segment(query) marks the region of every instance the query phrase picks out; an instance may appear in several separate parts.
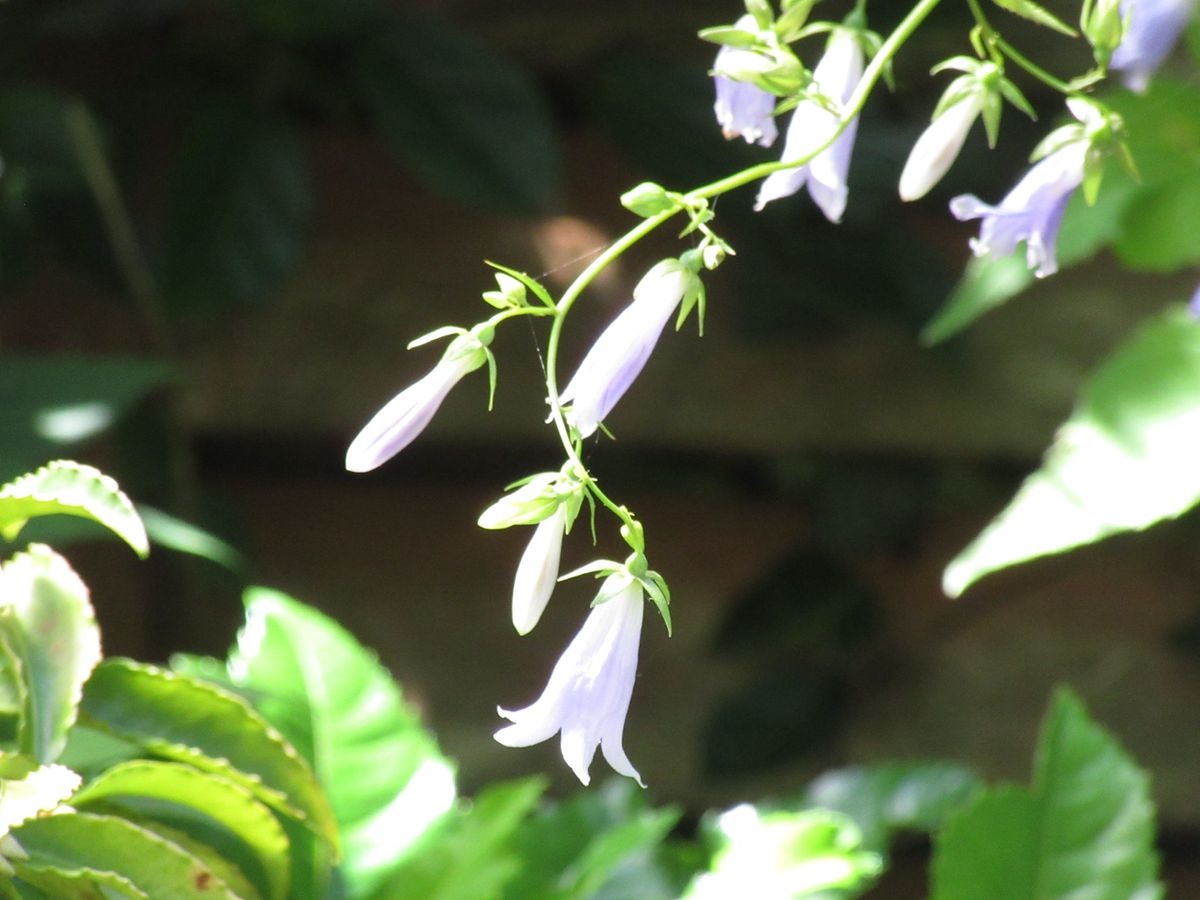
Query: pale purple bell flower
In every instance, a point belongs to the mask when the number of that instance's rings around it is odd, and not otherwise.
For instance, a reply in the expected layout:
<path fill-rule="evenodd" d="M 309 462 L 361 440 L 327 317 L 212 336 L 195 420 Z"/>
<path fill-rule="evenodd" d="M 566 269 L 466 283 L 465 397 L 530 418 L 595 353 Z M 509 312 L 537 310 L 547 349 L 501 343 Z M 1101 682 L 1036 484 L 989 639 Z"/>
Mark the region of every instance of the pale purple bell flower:
<path fill-rule="evenodd" d="M 726 139 L 741 137 L 748 143 L 756 143 L 763 147 L 770 147 L 777 138 L 778 131 L 773 114 L 778 99 L 775 95 L 752 84 L 717 74 L 713 76 L 716 95 L 714 110 L 718 122 Z M 719 70 L 723 61 L 746 51 L 723 45 L 718 52 L 715 67 Z"/>
<path fill-rule="evenodd" d="M 982 218 L 979 237 L 971 240 L 970 246 L 976 256 L 1004 257 L 1014 252 L 1019 242 L 1026 241 L 1026 262 L 1040 279 L 1057 271 L 1056 241 L 1065 210 L 1071 195 L 1082 182 L 1089 143 L 1085 140 L 1075 140 L 1061 146 L 1036 163 L 997 206 L 990 206 L 973 195 L 960 195 L 950 202 L 952 214 L 961 221 Z"/>
<path fill-rule="evenodd" d="M 567 507 L 565 503 L 560 503 L 553 514 L 536 525 L 534 533 L 519 563 L 514 582 L 512 601 L 512 621 L 517 632 L 522 635 L 528 634 L 535 627 L 547 605 L 558 577 L 562 543 L 567 521 Z"/>
<path fill-rule="evenodd" d="M 498 714 L 514 723 L 495 732 L 495 740 L 508 747 L 527 747 L 541 742 L 561 731 L 561 751 L 565 762 L 585 786 L 590 782 L 590 766 L 598 746 L 607 762 L 618 773 L 634 779 L 644 787 L 641 777 L 629 760 L 622 745 L 624 727 L 636 675 L 644 602 L 642 585 L 623 572 L 610 575 L 602 584 L 599 597 L 615 590 L 612 596 L 593 606 L 583 626 L 560 657 L 540 698 L 527 708 L 511 711 L 498 707 Z"/>
<path fill-rule="evenodd" d="M 830 221 L 839 222 L 845 210 L 848 195 L 847 176 L 858 122 L 857 115 L 830 145 L 805 165 L 774 172 L 766 178 L 760 188 L 755 205 L 756 210 L 762 210 L 768 202 L 794 194 L 806 184 L 810 196 Z M 864 63 L 863 51 L 857 33 L 851 29 L 839 27 L 833 30 L 824 55 L 813 71 L 813 86 L 824 96 L 840 106 L 848 101 L 862 75 Z M 814 100 L 804 99 L 796 107 L 786 133 L 782 162 L 805 158 L 814 148 L 826 142 L 839 124 L 839 117 Z"/>
<path fill-rule="evenodd" d="M 348 471 L 361 473 L 373 470 L 408 446 L 427 426 L 450 391 L 465 375 L 481 367 L 487 359 L 487 354 L 474 338 L 464 335 L 470 341 L 461 344 L 456 340 L 433 369 L 425 376 L 405 389 L 379 410 L 353 440 L 346 453 L 345 466 Z"/>
<path fill-rule="evenodd" d="M 1193 317 L 1200 321 L 1200 288 L 1197 288 L 1190 301 L 1188 308 Z"/>
<path fill-rule="evenodd" d="M 607 326 L 591 347 L 560 397 L 560 402 L 571 404 L 569 419 L 584 439 L 594 433 L 642 370 L 666 324 L 697 276 L 677 258 L 658 262 L 641 280 L 633 291 L 634 300 Z"/>
<path fill-rule="evenodd" d="M 1161 66 L 1174 47 L 1192 14 L 1195 0 L 1123 0 L 1121 7 L 1123 17 L 1127 17 L 1128 26 L 1121 42 L 1114 51 L 1109 62 L 1109 69 L 1123 72 L 1123 82 L 1132 90 L 1139 92 L 1145 91 L 1153 75 Z"/>

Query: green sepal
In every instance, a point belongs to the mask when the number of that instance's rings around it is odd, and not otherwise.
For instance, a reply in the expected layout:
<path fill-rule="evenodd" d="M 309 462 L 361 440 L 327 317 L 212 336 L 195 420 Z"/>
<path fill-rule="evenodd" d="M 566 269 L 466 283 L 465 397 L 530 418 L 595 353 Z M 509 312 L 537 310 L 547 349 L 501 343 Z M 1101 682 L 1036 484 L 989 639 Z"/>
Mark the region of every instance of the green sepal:
<path fill-rule="evenodd" d="M 495 276 L 499 290 L 485 291 L 482 295 L 482 299 L 490 305 L 499 310 L 514 309 L 520 309 L 528 306 L 525 285 L 517 279 L 503 272 L 498 272 Z"/>
<path fill-rule="evenodd" d="M 623 565 L 614 561 L 601 559 L 591 562 L 560 576 L 556 581 L 561 582 L 592 573 L 598 577 L 610 575 L 622 569 Z"/>
<path fill-rule="evenodd" d="M 1008 102 L 1024 113 L 1033 121 L 1037 121 L 1037 114 L 1033 107 L 1013 82 L 1002 76 L 996 80 L 996 87 Z"/>
<path fill-rule="evenodd" d="M 774 19 L 774 14 L 770 3 L 766 0 L 744 0 L 746 12 L 753 17 L 758 26 L 763 29 L 768 29 L 773 25 Z"/>
<path fill-rule="evenodd" d="M 553 514 L 560 502 L 553 488 L 559 477 L 559 472 L 543 472 L 530 476 L 521 483 L 518 489 L 492 504 L 476 520 L 479 527 L 490 530 L 504 529 L 516 525 L 534 525 Z"/>
<path fill-rule="evenodd" d="M 1044 138 L 1038 144 L 1031 153 L 1029 159 L 1031 163 L 1036 162 L 1070 143 L 1080 140 L 1086 140 L 1086 132 L 1083 126 L 1079 124 L 1068 124 L 1052 131 Z"/>
<path fill-rule="evenodd" d="M 760 35 L 735 26 L 726 26 L 707 27 L 697 32 L 699 39 L 725 46 L 746 49 L 758 46 L 760 42 Z"/>
<path fill-rule="evenodd" d="M 1070 37 L 1078 37 L 1078 32 L 1040 5 L 1032 0 L 992 0 L 998 7 L 1034 23 L 1052 29 Z"/>
<path fill-rule="evenodd" d="M 999 94 L 994 92 L 988 92 L 985 96 L 981 111 L 981 115 L 985 128 L 989 149 L 994 149 L 998 140 L 1003 106 L 1002 100 Z"/>
<path fill-rule="evenodd" d="M 815 3 L 815 0 L 793 0 L 793 2 L 785 2 L 781 14 L 775 23 L 774 28 L 779 40 L 785 43 L 790 43 L 797 40 Z"/>
<path fill-rule="evenodd" d="M 546 306 L 552 310 L 556 310 L 556 305 L 546 289 L 537 281 L 526 273 L 504 266 L 489 260 L 484 260 L 487 265 L 519 281 L 530 291 Z"/>
<path fill-rule="evenodd" d="M 648 570 L 643 578 L 638 579 L 644 589 L 654 603 L 663 620 L 669 637 L 673 635 L 672 621 L 669 607 L 671 598 L 669 588 L 665 580 L 661 574 L 653 570 Z"/>
<path fill-rule="evenodd" d="M 428 344 L 440 339 L 453 336 L 462 336 L 468 333 L 466 329 L 456 326 L 442 326 L 412 340 L 407 345 L 407 349 L 411 350 Z"/>

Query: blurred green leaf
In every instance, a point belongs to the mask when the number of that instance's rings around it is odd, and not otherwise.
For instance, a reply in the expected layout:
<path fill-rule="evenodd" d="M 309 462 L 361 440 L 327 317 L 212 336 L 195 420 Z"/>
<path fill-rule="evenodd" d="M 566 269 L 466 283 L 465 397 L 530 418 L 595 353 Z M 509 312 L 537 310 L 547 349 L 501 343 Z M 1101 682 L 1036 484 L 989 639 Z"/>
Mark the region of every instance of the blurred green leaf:
<path fill-rule="evenodd" d="M 121 659 L 108 659 L 97 668 L 85 689 L 82 708 L 91 725 L 99 725 L 126 739 L 135 741 L 157 756 L 179 761 L 233 780 L 273 808 L 300 819 L 333 846 L 338 844 L 337 830 L 327 801 L 306 762 L 239 696 L 175 673 Z"/>
<path fill-rule="evenodd" d="M 554 900 L 595 898 L 630 861 L 651 854 L 679 820 L 679 811 L 671 808 L 654 810 L 648 808 L 643 793 L 628 780 L 614 780 L 555 804 L 544 806 L 520 827 L 514 845 L 523 867 L 506 887 L 505 896 L 515 900 L 532 897 Z M 642 891 L 637 896 L 675 897 L 677 893 L 650 894 L 646 888 L 654 873 L 640 870 L 638 881 Z M 631 900 L 628 885 L 618 894 Z"/>
<path fill-rule="evenodd" d="M 332 619 L 279 592 L 254 587 L 245 593 L 246 621 L 228 661 L 229 680 L 236 689 L 245 693 L 261 714 L 284 734 L 310 762 L 330 801 L 343 838 L 343 874 L 351 894 L 367 895 L 429 826 L 450 807 L 454 798 L 453 770 L 415 713 L 402 700 L 399 686 L 372 653 Z"/>
<path fill-rule="evenodd" d="M 1200 167 L 1189 176 L 1176 179 L 1142 193 L 1132 205 L 1125 218 L 1123 232 L 1115 248 L 1122 262 L 1131 269 L 1154 272 L 1168 272 L 1200 262 L 1200 242 L 1195 239 L 1200 230 Z"/>
<path fill-rule="evenodd" d="M 149 897 L 177 900 L 240 900 L 210 868 L 180 847 L 124 819 L 86 813 L 73 813 L 30 820 L 12 832 L 31 860 L 67 870 L 89 869 L 114 873 L 124 878 Z"/>
<path fill-rule="evenodd" d="M 78 808 L 100 803 L 100 809 L 116 809 L 165 823 L 202 841 L 212 826 L 219 827 L 245 844 L 253 852 L 253 862 L 264 878 L 257 887 L 264 897 L 281 898 L 287 896 L 290 859 L 288 840 L 278 820 L 252 793 L 232 780 L 179 763 L 139 760 L 120 764 L 104 772 L 75 794 L 71 804 Z M 252 877 L 257 873 L 249 869 L 245 872 Z"/>
<path fill-rule="evenodd" d="M 301 140 L 286 121 L 250 105 L 213 107 L 197 118 L 185 139 L 171 180 L 161 287 L 166 301 L 175 310 L 188 313 L 207 312 L 265 298 L 295 266 L 308 230 L 312 203 L 307 160 Z"/>
<path fill-rule="evenodd" d="M 18 747 L 41 763 L 53 763 L 61 754 L 67 742 L 67 733 L 77 718 L 83 685 L 101 658 L 100 633 L 85 585 L 64 559 L 44 545 L 35 545 L 16 555 L 0 568 L 0 634 L 20 675 L 23 702 L 18 733 Z"/>
<path fill-rule="evenodd" d="M 950 813 L 967 803 L 984 787 L 979 777 L 961 765 L 937 763 L 890 763 L 871 766 L 840 769 L 823 774 L 810 785 L 804 801 L 809 805 L 839 812 L 853 819 L 863 833 L 864 844 L 873 849 L 884 849 L 893 831 L 900 830 L 935 831 Z"/>
<path fill-rule="evenodd" d="M 34 356 L 7 353 L 0 356 L 0 428 L 0 481 L 15 477 L 50 459 L 63 455 L 63 448 L 79 444 L 107 430 L 139 402 L 172 379 L 172 369 L 159 362 L 134 358 L 61 355 Z"/>
<path fill-rule="evenodd" d="M 505 887 L 520 871 L 522 862 L 513 838 L 545 789 L 545 784 L 540 778 L 490 784 L 470 802 L 463 801 L 451 816 L 444 818 L 423 843 L 421 851 L 408 857 L 375 895 L 376 900 L 476 900 L 481 897 L 501 896 Z"/>
<path fill-rule="evenodd" d="M 1092 377 L 1069 421 L 1061 428 L 1040 469 L 1028 478 L 1005 510 L 947 566 L 943 580 L 945 592 L 954 598 L 984 575 L 1022 561 L 1076 547 L 1122 531 L 1142 529 L 1158 521 L 1180 515 L 1200 501 L 1200 466 L 1196 465 L 1195 437 L 1200 431 L 1200 325 L 1184 308 L 1173 308 L 1153 320 L 1114 353 Z"/>
<path fill-rule="evenodd" d="M 67 515 L 89 519 L 105 526 L 120 537 L 143 558 L 148 555 L 149 548 L 144 526 L 132 504 L 113 479 L 93 467 L 65 460 L 55 460 L 27 475 L 22 476 L 0 487 L 0 534 L 10 541 L 14 540 L 30 518 L 51 515 Z"/>
<path fill-rule="evenodd" d="M 558 190 L 561 166 L 558 141 L 544 98 L 525 73 L 459 32 L 417 13 L 398 11 L 373 32 L 362 52 L 356 80 L 376 125 L 392 152 L 424 182 L 458 200 L 515 215 L 541 210 Z"/>
<path fill-rule="evenodd" d="M 247 568 L 246 559 L 234 548 L 208 531 L 163 511 L 140 503 L 136 508 L 145 526 L 147 534 L 153 544 L 208 560 L 222 566 L 236 575 L 242 574 Z"/>
<path fill-rule="evenodd" d="M 840 814 L 823 810 L 764 813 L 745 803 L 709 820 L 707 829 L 718 844 L 709 872 L 698 875 L 684 896 L 689 900 L 727 900 L 732 897 L 813 897 L 837 889 L 861 889 L 868 885 L 883 869 L 880 855 L 861 848 L 861 836 L 853 822 Z"/>
<path fill-rule="evenodd" d="M 952 816 L 936 842 L 932 871 L 934 900 L 1066 900 L 1085 896 L 1094 900 L 1152 900 L 1163 895 L 1157 880 L 1158 861 L 1154 849 L 1154 819 L 1148 778 L 1108 733 L 1092 721 L 1078 698 L 1067 689 L 1058 690 L 1041 729 L 1032 789 L 1002 788 L 985 792 L 977 801 Z"/>

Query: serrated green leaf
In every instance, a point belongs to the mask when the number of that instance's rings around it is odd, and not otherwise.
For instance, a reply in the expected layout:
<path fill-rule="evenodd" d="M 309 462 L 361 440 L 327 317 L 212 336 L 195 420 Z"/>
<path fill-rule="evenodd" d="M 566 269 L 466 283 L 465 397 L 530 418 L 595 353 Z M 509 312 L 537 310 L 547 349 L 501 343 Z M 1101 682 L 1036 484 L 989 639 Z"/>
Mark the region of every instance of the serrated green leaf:
<path fill-rule="evenodd" d="M 203 841 L 206 828 L 216 825 L 241 841 L 251 850 L 266 883 L 259 886 L 264 897 L 281 898 L 287 896 L 290 865 L 289 845 L 285 832 L 277 819 L 250 791 L 228 778 L 177 763 L 140 760 L 120 764 L 106 771 L 75 794 L 71 804 L 78 808 L 96 804 L 128 810 L 137 816 L 153 819 L 179 829 Z"/>
<path fill-rule="evenodd" d="M 187 313 L 204 312 L 265 298 L 294 267 L 307 234 L 312 204 L 308 165 L 301 140 L 289 122 L 250 105 L 212 109 L 197 117 L 191 131 L 185 136 L 171 184 L 166 245 L 160 281 L 164 298 L 174 310 Z"/>
<path fill-rule="evenodd" d="M 42 896 L 59 900 L 97 900 L 101 897 L 107 900 L 118 897 L 130 898 L 130 900 L 148 900 L 148 896 L 127 879 L 114 873 L 85 868 L 64 868 L 24 862 L 14 862 L 15 875 L 20 881 L 38 890 Z M 105 890 L 103 894 L 97 892 L 102 885 Z"/>
<path fill-rule="evenodd" d="M 80 784 L 80 776 L 66 767 L 59 765 L 39 765 L 30 758 L 0 753 L 0 838 L 8 833 L 12 828 L 33 817 L 54 810 L 72 794 Z"/>
<path fill-rule="evenodd" d="M 1052 703 L 1039 738 L 1032 791 L 1014 786 L 990 790 L 951 818 L 936 842 L 932 868 L 933 900 L 1045 900 L 1153 900 L 1163 895 L 1157 880 L 1158 863 L 1154 850 L 1154 821 L 1148 779 L 1111 736 L 1089 718 L 1081 702 L 1069 690 L 1059 689 Z"/>
<path fill-rule="evenodd" d="M 1143 529 L 1161 520 L 1178 516 L 1200 501 L 1200 466 L 1196 466 L 1195 435 L 1200 432 L 1200 325 L 1184 308 L 1174 308 L 1154 319 L 1111 356 L 1085 385 L 1078 405 L 1050 448 L 1040 469 L 1028 478 L 1005 510 L 948 565 L 942 582 L 946 593 L 954 598 L 984 575 L 1025 560 L 1070 549 L 1123 531 Z"/>
<path fill-rule="evenodd" d="M 309 759 L 319 780 L 328 793 L 344 842 L 343 874 L 352 893 L 367 894 L 431 824 L 446 811 L 454 800 L 453 770 L 415 714 L 404 702 L 398 685 L 374 655 L 332 619 L 276 591 L 254 587 L 245 593 L 247 620 L 227 663 L 231 683 L 250 697 L 260 712 Z"/>
<path fill-rule="evenodd" d="M 885 849 L 892 833 L 897 830 L 935 831 L 950 813 L 963 806 L 982 790 L 983 784 L 973 772 L 961 765 L 936 763 L 891 763 L 871 766 L 840 769 L 823 774 L 810 785 L 804 801 L 811 806 L 839 812 L 852 818 L 862 831 L 865 845 L 875 849 Z"/>
<path fill-rule="evenodd" d="M 83 685 L 102 657 L 99 630 L 85 584 L 62 557 L 44 545 L 33 545 L 0 567 L 0 637 L 20 673 L 22 706 L 18 732 L 18 748 L 43 763 L 55 762 L 66 745 L 67 733 L 77 718 Z"/>
<path fill-rule="evenodd" d="M 149 551 L 145 529 L 132 504 L 113 479 L 93 467 L 65 460 L 56 460 L 29 474 L 16 479 L 0 488 L 0 533 L 9 541 L 13 541 L 30 518 L 49 515 L 68 515 L 90 519 L 104 525 L 120 537 L 143 558 Z"/>
<path fill-rule="evenodd" d="M 240 900 L 216 874 L 200 860 L 176 845 L 124 819 L 85 813 L 75 813 L 45 817 L 27 822 L 14 831 L 14 835 L 32 859 L 54 867 L 69 870 L 89 869 L 114 873 L 126 879 L 149 897 L 177 900 Z"/>
<path fill-rule="evenodd" d="M 1077 36 L 1076 30 L 1072 28 L 1033 0 L 992 0 L 996 5 L 1016 15 L 1043 26 L 1048 27 L 1065 35 L 1073 37 Z"/>
<path fill-rule="evenodd" d="M 441 822 L 419 853 L 407 858 L 374 896 L 378 900 L 476 900 L 480 897 L 498 897 L 521 868 L 521 860 L 513 845 L 514 834 L 546 788 L 545 782 L 539 778 L 492 784 Z"/>
<path fill-rule="evenodd" d="M 97 668 L 85 689 L 82 708 L 91 725 L 99 725 L 126 739 L 135 741 L 156 755 L 183 762 L 234 780 L 272 808 L 301 819 L 333 846 L 338 847 L 338 833 L 329 805 L 309 766 L 273 728 L 239 696 L 191 678 L 127 660 L 108 659 Z"/>
<path fill-rule="evenodd" d="M 180 830 L 164 824 L 160 820 L 143 818 L 138 816 L 125 816 L 130 821 L 147 831 L 177 846 L 200 861 L 224 883 L 230 891 L 242 900 L 263 900 L 263 896 L 233 861 L 224 857 L 216 847 L 195 838 L 189 832 Z"/>
<path fill-rule="evenodd" d="M 374 30 L 358 56 L 357 84 L 369 111 L 389 148 L 414 174 L 433 187 L 468 203 L 492 207 L 510 214 L 538 211 L 558 188 L 560 169 L 558 143 L 545 101 L 525 73 L 466 37 L 429 18 L 398 8 L 384 25 Z"/>

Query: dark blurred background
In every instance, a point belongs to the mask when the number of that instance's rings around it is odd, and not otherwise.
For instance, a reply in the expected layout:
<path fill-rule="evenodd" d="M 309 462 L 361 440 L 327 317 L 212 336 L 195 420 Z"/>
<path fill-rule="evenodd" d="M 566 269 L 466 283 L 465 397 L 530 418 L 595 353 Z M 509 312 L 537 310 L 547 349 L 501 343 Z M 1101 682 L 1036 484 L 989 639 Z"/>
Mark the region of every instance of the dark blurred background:
<path fill-rule="evenodd" d="M 508 624 L 511 577 L 529 531 L 482 532 L 473 520 L 511 480 L 560 463 L 540 388 L 543 328 L 510 323 L 496 340 L 501 382 L 490 415 L 482 376 L 464 381 L 421 440 L 378 472 L 352 477 L 340 469 L 346 442 L 380 405 L 435 363 L 438 349 L 404 352 L 406 341 L 437 326 L 485 318 L 486 258 L 530 272 L 557 290 L 632 222 L 615 198 L 641 179 L 682 191 L 778 153 L 723 141 L 711 113 L 711 47 L 693 37 L 698 28 L 736 19 L 737 2 L 266 0 L 11 0 L 0 10 L 0 476 L 9 477 L 59 455 L 97 463 L 138 501 L 206 530 L 240 552 L 236 557 L 159 522 L 160 537 L 225 559 L 226 566 L 162 547 L 144 564 L 115 544 L 81 541 L 66 550 L 93 589 L 109 652 L 160 660 L 176 650 L 222 654 L 240 620 L 240 586 L 265 582 L 328 611 L 376 648 L 430 720 L 468 791 L 492 778 L 545 769 L 571 788 L 553 743 L 519 753 L 494 744 L 495 706 L 529 702 L 586 612 L 589 584 L 563 584 L 535 634 L 519 639 Z M 859 128 L 846 221 L 831 227 L 803 195 L 753 215 L 749 189 L 720 199 L 716 226 L 739 253 L 709 279 L 707 333 L 670 333 L 608 423 L 618 440 L 590 444 L 587 457 L 607 490 L 646 522 L 652 564 L 667 576 L 675 596 L 675 638 L 649 615 L 625 745 L 659 799 L 699 808 L 794 790 L 829 766 L 897 758 L 958 759 L 994 778 L 1025 778 L 1037 720 L 1055 682 L 1070 682 L 1154 776 L 1168 835 L 1186 856 L 1200 803 L 1200 599 L 1196 517 L 994 576 L 953 604 L 939 590 L 941 568 L 1006 502 L 1066 416 L 1085 373 L 1179 286 L 1126 276 L 1105 256 L 1040 284 L 951 342 L 926 349 L 917 337 L 963 271 L 971 229 L 950 219 L 945 202 L 964 189 L 998 200 L 1057 113 L 1054 101 L 1022 82 L 1044 119 L 1035 125 L 1008 109 L 998 149 L 988 154 L 979 128 L 953 171 L 925 201 L 901 206 L 894 184 L 947 79 L 925 75 L 940 58 L 968 52 L 966 10 L 947 4 L 896 61 L 896 94 L 878 89 Z M 585 295 L 566 331 L 567 371 L 651 263 L 684 248 L 669 227 L 622 260 Z M 1085 68 L 1055 36 L 1015 27 L 1013 40 L 1065 73 Z M 573 534 L 563 565 L 622 552 L 602 517 L 599 549 Z M 886 33 L 906 4 L 872 3 L 872 26 Z M 816 12 L 837 19 L 848 9 L 830 2 Z"/>

